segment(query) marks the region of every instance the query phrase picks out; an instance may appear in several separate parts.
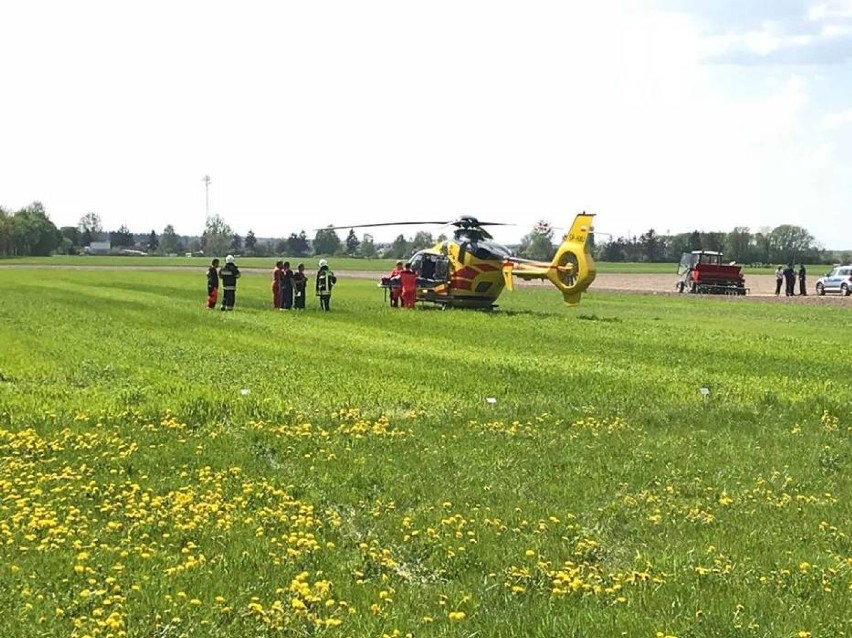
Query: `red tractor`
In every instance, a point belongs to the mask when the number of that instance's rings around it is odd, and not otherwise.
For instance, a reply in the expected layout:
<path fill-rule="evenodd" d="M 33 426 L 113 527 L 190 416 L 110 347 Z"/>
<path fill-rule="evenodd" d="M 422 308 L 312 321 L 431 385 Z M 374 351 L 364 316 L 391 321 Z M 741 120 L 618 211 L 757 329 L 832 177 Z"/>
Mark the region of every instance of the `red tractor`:
<path fill-rule="evenodd" d="M 678 292 L 688 292 L 698 294 L 710 294 L 745 295 L 747 290 L 740 266 L 734 263 L 726 264 L 722 262 L 723 255 L 719 252 L 698 250 L 683 254 L 680 261 L 677 272 L 681 278 L 676 285 Z"/>

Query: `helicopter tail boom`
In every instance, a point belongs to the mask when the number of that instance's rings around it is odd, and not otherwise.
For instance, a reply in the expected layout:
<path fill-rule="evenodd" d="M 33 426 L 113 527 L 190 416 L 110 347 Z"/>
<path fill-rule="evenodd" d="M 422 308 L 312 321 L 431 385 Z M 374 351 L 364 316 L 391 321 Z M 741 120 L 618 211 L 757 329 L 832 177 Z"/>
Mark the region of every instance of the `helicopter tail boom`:
<path fill-rule="evenodd" d="M 516 258 L 508 258 L 503 265 L 503 273 L 506 286 L 509 290 L 513 289 L 512 282 L 514 276 L 524 280 L 547 279 L 562 292 L 565 304 L 571 306 L 579 304 L 581 295 L 595 279 L 596 273 L 595 265 L 589 250 L 588 239 L 593 230 L 594 215 L 583 213 L 577 216 L 570 228 L 566 233 L 551 263 L 524 260 Z"/>

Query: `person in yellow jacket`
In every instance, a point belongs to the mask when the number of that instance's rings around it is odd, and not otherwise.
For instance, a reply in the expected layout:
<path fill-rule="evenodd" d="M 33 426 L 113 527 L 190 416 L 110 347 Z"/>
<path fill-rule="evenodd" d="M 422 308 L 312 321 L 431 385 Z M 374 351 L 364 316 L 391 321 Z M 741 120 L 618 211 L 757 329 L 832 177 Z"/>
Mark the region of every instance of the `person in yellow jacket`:
<path fill-rule="evenodd" d="M 232 255 L 227 255 L 225 261 L 225 266 L 218 272 L 220 277 L 223 290 L 223 300 L 222 311 L 229 311 L 233 310 L 235 303 L 235 297 L 237 281 L 241 274 Z"/>
<path fill-rule="evenodd" d="M 329 269 L 327 260 L 321 259 L 319 262 L 319 271 L 317 271 L 315 288 L 316 294 L 319 299 L 321 309 L 325 311 L 330 311 L 330 300 L 333 286 L 338 282 L 333 272 Z"/>

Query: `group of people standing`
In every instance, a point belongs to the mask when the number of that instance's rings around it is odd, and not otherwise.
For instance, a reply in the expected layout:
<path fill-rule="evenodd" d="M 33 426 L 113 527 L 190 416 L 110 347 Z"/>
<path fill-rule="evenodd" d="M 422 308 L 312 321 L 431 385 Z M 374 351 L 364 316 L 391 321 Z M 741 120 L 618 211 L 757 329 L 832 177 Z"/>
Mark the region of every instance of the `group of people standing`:
<path fill-rule="evenodd" d="M 295 272 L 291 270 L 290 262 L 277 261 L 272 274 L 272 285 L 273 307 L 280 310 L 299 309 L 305 309 L 305 295 L 308 278 L 304 271 L 304 264 L 299 263 Z"/>
<path fill-rule="evenodd" d="M 213 259 L 207 273 L 207 309 L 215 309 L 221 280 L 223 295 L 222 311 L 229 311 L 233 310 L 235 303 L 236 288 L 237 280 L 241 274 L 232 255 L 227 255 L 225 259 L 225 266 L 219 269 L 219 259 Z"/>
<path fill-rule="evenodd" d="M 415 307 L 417 286 L 417 275 L 412 269 L 411 263 L 404 263 L 401 260 L 396 262 L 395 266 L 389 275 L 390 287 L 390 306 L 396 308 L 400 306 L 400 301 L 403 308 L 412 309 Z"/>
<path fill-rule="evenodd" d="M 298 264 L 296 271 L 291 270 L 289 261 L 277 261 L 272 274 L 272 286 L 273 308 L 283 310 L 304 309 L 308 279 L 303 262 Z M 207 309 L 215 309 L 221 282 L 223 294 L 222 311 L 230 311 L 234 309 L 237 281 L 241 274 L 232 254 L 225 257 L 225 266 L 219 268 L 220 259 L 213 259 L 207 271 Z M 319 300 L 321 309 L 329 312 L 332 289 L 337 282 L 337 278 L 329 268 L 327 260 L 321 259 L 318 264 L 319 269 L 316 275 L 316 295 Z"/>
<path fill-rule="evenodd" d="M 792 263 L 789 263 L 785 269 L 780 264 L 775 271 L 776 284 L 775 295 L 779 296 L 783 285 L 784 287 L 786 296 L 794 296 L 796 279 L 798 278 L 799 288 L 799 295 L 806 296 L 806 270 L 804 264 L 800 264 L 797 274 Z"/>

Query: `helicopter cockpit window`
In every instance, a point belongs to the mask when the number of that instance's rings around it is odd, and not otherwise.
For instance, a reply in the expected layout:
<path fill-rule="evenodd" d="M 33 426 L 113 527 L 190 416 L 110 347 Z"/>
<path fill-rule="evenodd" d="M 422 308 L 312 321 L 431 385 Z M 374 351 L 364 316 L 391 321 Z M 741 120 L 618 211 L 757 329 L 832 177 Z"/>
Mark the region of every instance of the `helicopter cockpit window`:
<path fill-rule="evenodd" d="M 418 253 L 413 255 L 409 262 L 413 271 L 420 276 L 422 267 L 423 257 L 424 257 L 422 253 Z"/>
<path fill-rule="evenodd" d="M 512 253 L 505 247 L 492 241 L 479 241 L 481 242 L 471 243 L 468 248 L 476 258 L 486 260 L 500 260 L 509 256 Z"/>

